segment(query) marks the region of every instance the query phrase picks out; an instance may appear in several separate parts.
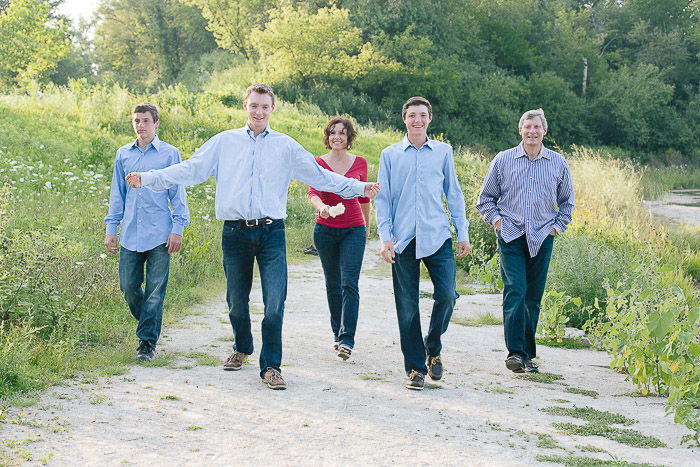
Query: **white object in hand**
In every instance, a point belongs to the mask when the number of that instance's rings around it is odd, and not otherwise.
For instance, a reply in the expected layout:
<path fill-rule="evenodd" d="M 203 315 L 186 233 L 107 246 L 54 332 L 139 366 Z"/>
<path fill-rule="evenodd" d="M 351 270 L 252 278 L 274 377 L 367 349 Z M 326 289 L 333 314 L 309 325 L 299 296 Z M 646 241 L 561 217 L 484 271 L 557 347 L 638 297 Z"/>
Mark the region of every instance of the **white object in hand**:
<path fill-rule="evenodd" d="M 345 204 L 341 203 L 336 204 L 338 205 L 332 206 L 328 209 L 329 214 L 331 217 L 335 217 L 345 212 Z"/>

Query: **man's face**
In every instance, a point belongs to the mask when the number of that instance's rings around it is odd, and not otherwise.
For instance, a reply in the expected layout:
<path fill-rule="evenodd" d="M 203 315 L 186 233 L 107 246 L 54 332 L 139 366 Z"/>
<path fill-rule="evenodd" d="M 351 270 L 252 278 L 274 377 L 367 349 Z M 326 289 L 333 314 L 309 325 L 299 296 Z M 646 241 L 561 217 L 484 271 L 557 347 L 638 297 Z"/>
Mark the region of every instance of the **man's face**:
<path fill-rule="evenodd" d="M 536 146 L 541 145 L 545 134 L 547 133 L 542 124 L 541 118 L 539 116 L 524 120 L 523 124 L 519 131 L 524 144 L 530 146 Z"/>
<path fill-rule="evenodd" d="M 415 136 L 419 137 L 428 135 L 427 134 L 428 127 L 432 119 L 432 118 L 426 105 L 414 105 L 408 107 L 404 119 L 407 130 L 409 136 Z"/>
<path fill-rule="evenodd" d="M 272 96 L 268 94 L 261 94 L 256 92 L 252 92 L 243 104 L 244 109 L 247 111 L 249 127 L 256 132 L 262 132 L 267 126 L 271 113 L 274 111 L 275 107 L 272 100 Z"/>
<path fill-rule="evenodd" d="M 138 138 L 143 141 L 150 141 L 155 137 L 156 131 L 159 125 L 159 122 L 154 122 L 153 118 L 150 112 L 144 112 L 142 113 L 134 113 L 132 116 L 132 124 L 135 132 Z"/>

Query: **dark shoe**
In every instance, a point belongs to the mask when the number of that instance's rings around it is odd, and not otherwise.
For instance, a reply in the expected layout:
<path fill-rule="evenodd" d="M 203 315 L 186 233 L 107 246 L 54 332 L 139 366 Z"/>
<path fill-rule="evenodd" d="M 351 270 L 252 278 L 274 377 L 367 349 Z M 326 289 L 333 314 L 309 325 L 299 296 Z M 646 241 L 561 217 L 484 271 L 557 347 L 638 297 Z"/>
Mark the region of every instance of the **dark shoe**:
<path fill-rule="evenodd" d="M 505 360 L 505 364 L 507 368 L 515 373 L 525 373 L 525 365 L 522 358 L 518 355 L 511 355 Z"/>
<path fill-rule="evenodd" d="M 338 347 L 337 352 L 337 356 L 343 359 L 344 360 L 346 360 L 350 358 L 352 352 L 352 348 L 349 346 L 344 344 L 340 344 Z"/>
<path fill-rule="evenodd" d="M 282 377 L 281 373 L 277 370 L 272 368 L 267 368 L 263 375 L 262 382 L 268 386 L 268 388 L 275 390 L 283 390 L 287 388 L 286 382 Z"/>
<path fill-rule="evenodd" d="M 339 343 L 336 341 L 335 343 L 334 341 L 333 347 L 333 351 L 336 352 L 337 352 L 339 347 Z"/>
<path fill-rule="evenodd" d="M 525 362 L 525 372 L 528 373 L 539 373 L 539 369 L 537 365 L 531 360 L 529 360 Z"/>
<path fill-rule="evenodd" d="M 137 354 L 136 358 L 141 361 L 146 361 L 151 362 L 155 357 L 155 346 L 146 341 L 141 340 L 137 350 Z"/>
<path fill-rule="evenodd" d="M 250 355 L 235 351 L 227 358 L 222 368 L 226 371 L 235 371 L 240 370 L 243 364 L 247 359 Z"/>
<path fill-rule="evenodd" d="M 309 255 L 318 256 L 318 253 L 314 245 L 311 245 L 303 250 L 303 253 Z"/>
<path fill-rule="evenodd" d="M 432 356 L 428 355 L 427 362 L 428 374 L 432 380 L 441 380 L 443 372 L 443 367 L 440 356 Z"/>
<path fill-rule="evenodd" d="M 408 376 L 405 385 L 406 389 L 417 390 L 422 390 L 424 387 L 424 375 L 420 373 L 413 369 Z"/>

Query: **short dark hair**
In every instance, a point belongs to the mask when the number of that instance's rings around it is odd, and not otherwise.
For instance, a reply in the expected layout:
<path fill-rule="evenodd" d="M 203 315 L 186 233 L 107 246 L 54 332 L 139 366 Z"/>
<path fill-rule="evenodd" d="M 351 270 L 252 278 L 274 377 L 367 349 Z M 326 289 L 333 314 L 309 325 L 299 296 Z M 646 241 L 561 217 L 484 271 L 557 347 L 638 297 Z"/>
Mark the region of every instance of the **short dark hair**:
<path fill-rule="evenodd" d="M 272 105 L 275 105 L 275 95 L 271 86 L 263 83 L 258 83 L 250 86 L 246 89 L 243 101 L 245 103 L 250 94 L 254 92 L 261 94 L 267 94 L 271 96 L 272 100 Z"/>
<path fill-rule="evenodd" d="M 432 107 L 430 103 L 426 98 L 419 96 L 415 96 L 410 98 L 403 104 L 402 111 L 402 120 L 404 119 L 408 109 L 408 107 L 412 106 L 425 105 L 428 109 L 429 116 L 432 117 Z"/>
<path fill-rule="evenodd" d="M 136 113 L 144 113 L 149 112 L 153 119 L 154 123 L 159 121 L 159 109 L 154 105 L 150 103 L 145 102 L 137 104 L 133 109 L 132 115 Z"/>
<path fill-rule="evenodd" d="M 357 134 L 353 124 L 349 118 L 341 116 L 335 116 L 330 118 L 324 129 L 324 144 L 327 149 L 331 148 L 329 140 L 331 130 L 335 125 L 339 123 L 343 125 L 346 131 L 347 141 L 347 149 L 350 149 L 355 138 Z"/>

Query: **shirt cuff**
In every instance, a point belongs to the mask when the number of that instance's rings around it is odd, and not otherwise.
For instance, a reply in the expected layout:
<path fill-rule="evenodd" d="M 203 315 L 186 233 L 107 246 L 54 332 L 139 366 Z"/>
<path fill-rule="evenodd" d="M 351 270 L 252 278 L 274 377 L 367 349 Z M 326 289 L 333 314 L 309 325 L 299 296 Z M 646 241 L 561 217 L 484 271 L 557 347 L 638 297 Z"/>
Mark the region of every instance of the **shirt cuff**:
<path fill-rule="evenodd" d="M 392 241 L 391 230 L 389 229 L 380 229 L 378 232 L 381 241 L 383 242 L 388 241 Z"/>
<path fill-rule="evenodd" d="M 367 186 L 367 182 L 362 182 L 358 180 L 356 180 L 353 184 L 353 188 L 354 192 L 358 197 L 362 197 L 364 196 L 365 188 L 366 184 Z"/>
<path fill-rule="evenodd" d="M 117 234 L 118 224 L 106 224 L 106 235 L 115 235 Z"/>
<path fill-rule="evenodd" d="M 468 232 L 464 233 L 460 233 L 457 238 L 457 241 L 460 242 L 465 242 L 469 243 L 470 241 Z"/>
<path fill-rule="evenodd" d="M 141 173 L 137 173 L 140 175 L 141 181 L 141 186 L 148 186 L 153 184 L 155 180 L 154 181 L 155 178 L 151 173 L 147 172 L 143 172 Z"/>
<path fill-rule="evenodd" d="M 502 219 L 503 218 L 499 215 L 497 215 L 490 223 L 494 228 L 497 221 Z"/>
<path fill-rule="evenodd" d="M 173 224 L 171 232 L 172 234 L 176 234 L 182 236 L 183 236 L 184 226 L 180 224 L 174 223 Z"/>

